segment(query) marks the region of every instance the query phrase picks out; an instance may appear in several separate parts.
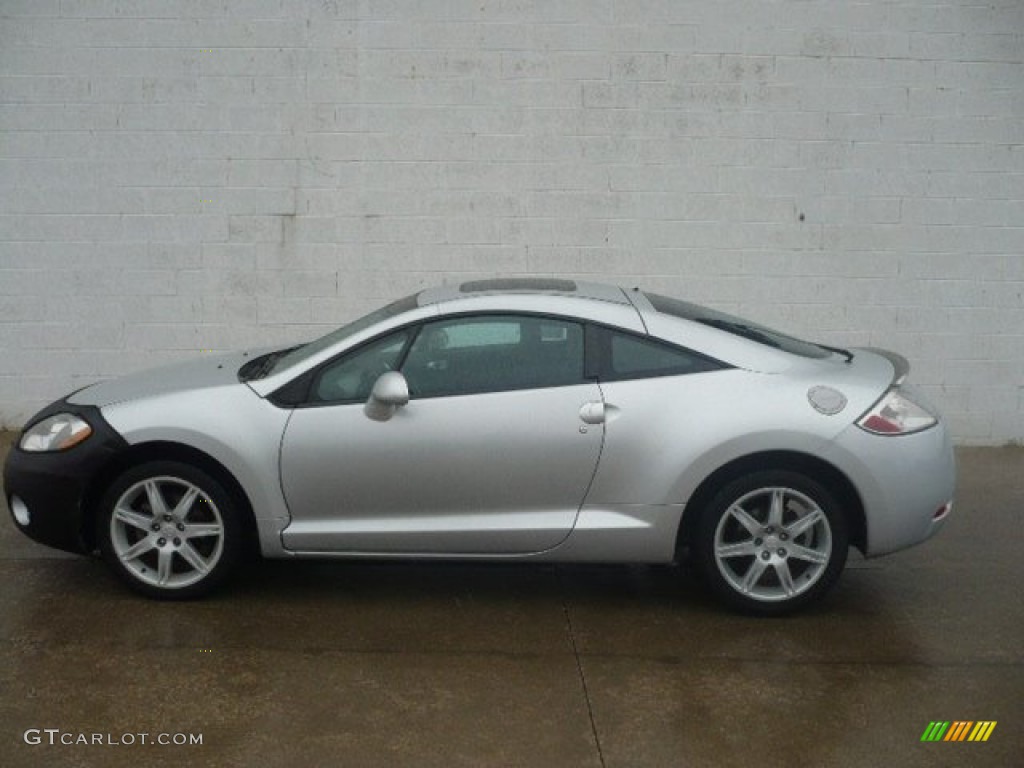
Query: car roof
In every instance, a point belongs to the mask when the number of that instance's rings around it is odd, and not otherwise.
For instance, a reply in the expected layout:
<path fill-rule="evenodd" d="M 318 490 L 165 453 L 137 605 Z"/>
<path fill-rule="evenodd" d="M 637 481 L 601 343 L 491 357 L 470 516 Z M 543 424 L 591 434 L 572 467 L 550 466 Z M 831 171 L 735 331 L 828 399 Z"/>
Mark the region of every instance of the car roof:
<path fill-rule="evenodd" d="M 693 320 L 659 311 L 642 291 L 602 283 L 544 276 L 520 276 L 508 278 L 486 278 L 428 288 L 416 295 L 416 305 L 421 310 L 433 307 L 441 314 L 502 309 L 542 312 L 555 308 L 575 316 L 640 333 L 644 333 L 694 349 L 734 366 L 752 370 L 776 372 L 794 365 L 794 357 L 789 353 Z"/>
<path fill-rule="evenodd" d="M 456 284 L 448 284 L 426 289 L 416 296 L 418 305 L 425 306 L 463 299 L 500 295 L 528 295 L 570 297 L 601 301 L 627 306 L 631 303 L 621 287 L 592 282 L 543 277 L 515 277 L 474 280 Z"/>
<path fill-rule="evenodd" d="M 514 277 L 481 279 L 426 288 L 383 309 L 395 309 L 387 317 L 316 353 L 293 368 L 283 369 L 261 379 L 248 381 L 248 385 L 261 396 L 266 396 L 291 379 L 333 357 L 342 348 L 353 348 L 379 333 L 408 324 L 451 315 L 503 311 L 566 315 L 662 339 L 713 357 L 735 367 L 762 372 L 780 372 L 805 361 L 789 353 L 717 328 L 658 311 L 640 290 L 593 282 L 551 277 Z"/>

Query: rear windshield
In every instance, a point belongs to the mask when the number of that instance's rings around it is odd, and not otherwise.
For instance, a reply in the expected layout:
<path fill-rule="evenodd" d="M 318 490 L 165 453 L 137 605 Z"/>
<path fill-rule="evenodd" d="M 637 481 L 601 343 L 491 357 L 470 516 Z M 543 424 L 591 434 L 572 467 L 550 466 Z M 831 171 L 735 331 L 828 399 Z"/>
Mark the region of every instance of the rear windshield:
<path fill-rule="evenodd" d="M 799 339 L 747 320 L 691 303 L 672 298 L 645 292 L 646 297 L 657 311 L 663 313 L 719 329 L 750 340 L 806 358 L 827 358 L 833 353 L 824 347 Z"/>

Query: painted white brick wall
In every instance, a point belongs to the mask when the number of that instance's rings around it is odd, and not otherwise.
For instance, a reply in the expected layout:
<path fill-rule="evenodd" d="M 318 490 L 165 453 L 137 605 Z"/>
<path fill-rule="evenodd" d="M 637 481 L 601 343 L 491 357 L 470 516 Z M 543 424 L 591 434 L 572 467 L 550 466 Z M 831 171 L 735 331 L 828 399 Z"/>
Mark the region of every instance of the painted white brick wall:
<path fill-rule="evenodd" d="M 87 382 L 199 353 L 313 336 L 384 301 L 426 285 L 480 274 L 559 273 L 648 286 L 753 317 L 835 345 L 886 345 L 910 356 L 917 380 L 945 410 L 961 442 L 996 443 L 1024 439 L 1024 10 L 1020 0 L 867 2 L 733 0 L 0 0 L 0 424 L 17 425 L 41 404 Z"/>

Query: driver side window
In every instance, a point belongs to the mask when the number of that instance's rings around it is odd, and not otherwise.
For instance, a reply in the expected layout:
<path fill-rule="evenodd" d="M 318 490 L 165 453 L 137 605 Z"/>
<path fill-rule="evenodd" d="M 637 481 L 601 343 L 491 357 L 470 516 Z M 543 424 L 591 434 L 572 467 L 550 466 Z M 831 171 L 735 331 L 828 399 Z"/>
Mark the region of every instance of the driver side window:
<path fill-rule="evenodd" d="M 584 343 L 583 326 L 577 322 L 555 317 L 524 315 L 485 315 L 459 317 L 426 323 L 411 346 L 402 367 L 412 398 L 450 396 L 574 385 L 583 382 Z"/>
<path fill-rule="evenodd" d="M 315 381 L 312 390 L 312 400 L 319 402 L 362 402 L 367 399 L 374 384 L 380 375 L 396 368 L 409 336 L 407 329 L 367 344 L 324 368 Z"/>

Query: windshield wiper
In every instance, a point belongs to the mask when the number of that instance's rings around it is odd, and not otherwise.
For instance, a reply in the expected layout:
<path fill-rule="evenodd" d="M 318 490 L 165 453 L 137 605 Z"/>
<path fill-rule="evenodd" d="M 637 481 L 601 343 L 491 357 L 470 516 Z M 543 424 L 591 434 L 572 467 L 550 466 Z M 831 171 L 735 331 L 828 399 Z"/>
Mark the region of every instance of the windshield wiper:
<path fill-rule="evenodd" d="M 701 318 L 696 321 L 701 323 L 777 349 L 781 349 L 782 345 L 778 341 L 759 329 L 743 324 L 731 322 L 714 318 Z"/>
<path fill-rule="evenodd" d="M 238 374 L 239 380 L 243 382 L 253 380 L 260 379 L 268 375 L 273 369 L 279 359 L 302 345 L 297 345 L 292 347 L 268 353 L 249 361 L 240 368 Z"/>
<path fill-rule="evenodd" d="M 840 355 L 846 358 L 845 363 L 851 363 L 854 358 L 854 354 L 850 351 L 846 349 L 824 345 L 825 344 L 816 343 L 816 345 L 826 350 Z"/>

